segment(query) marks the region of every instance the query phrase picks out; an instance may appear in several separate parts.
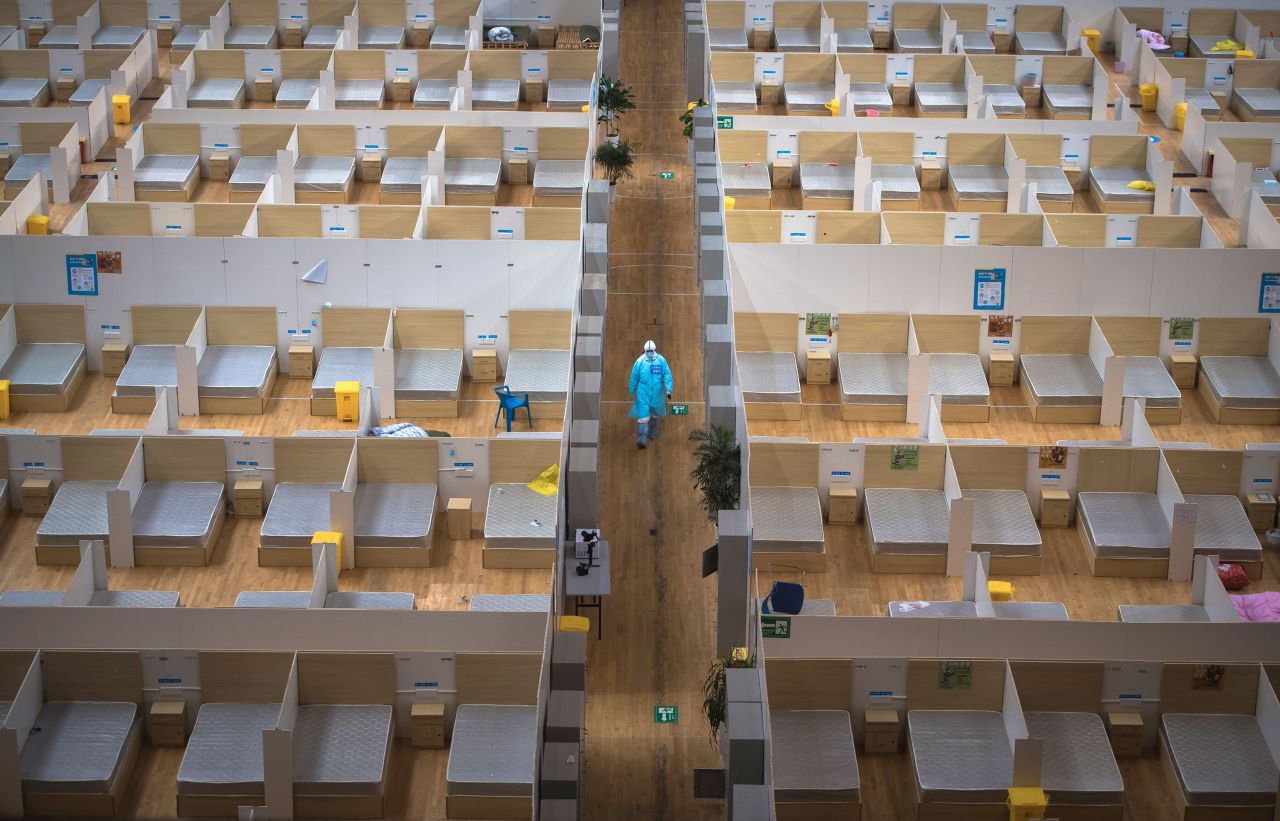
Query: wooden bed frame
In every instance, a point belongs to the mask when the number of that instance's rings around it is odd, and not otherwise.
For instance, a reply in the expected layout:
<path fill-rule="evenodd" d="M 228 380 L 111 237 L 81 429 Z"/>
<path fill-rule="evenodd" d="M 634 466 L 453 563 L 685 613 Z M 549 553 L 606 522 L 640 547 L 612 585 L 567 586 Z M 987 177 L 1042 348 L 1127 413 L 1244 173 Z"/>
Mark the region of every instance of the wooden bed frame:
<path fill-rule="evenodd" d="M 727 130 L 717 139 L 721 163 L 731 165 L 747 163 L 768 165 L 767 148 L 767 133 L 763 131 Z M 771 194 L 761 197 L 734 196 L 734 210 L 766 210 L 771 208 Z M 798 188 L 798 179 L 793 182 Z"/>
<path fill-rule="evenodd" d="M 1232 318 L 1206 318 L 1199 319 L 1199 356 L 1229 355 L 1267 357 L 1271 318 L 1264 317 Z M 1202 368 L 1198 368 L 1198 392 L 1210 414 L 1218 424 L 1280 425 L 1280 409 L 1258 408 L 1232 408 L 1219 405 L 1210 388 Z"/>
<path fill-rule="evenodd" d="M 1145 137 L 1098 135 L 1091 142 L 1090 166 L 1101 168 L 1145 168 L 1147 144 Z M 1090 201 L 1099 213 L 1134 214 L 1153 214 L 1154 202 L 1106 202 L 1091 184 L 1086 191 Z"/>
<path fill-rule="evenodd" d="M 438 485 L 438 449 L 430 439 L 422 439 L 395 441 L 374 438 L 366 440 L 358 451 L 358 481 L 369 483 L 426 483 Z M 434 546 L 443 522 L 444 499 L 437 489 L 436 512 L 432 524 L 429 545 L 425 547 L 383 546 L 359 542 L 357 537 L 353 536 L 355 567 L 431 567 Z"/>
<path fill-rule="evenodd" d="M 736 349 L 741 352 L 775 352 L 795 354 L 797 343 L 796 316 L 791 313 L 740 313 L 735 313 L 734 326 Z M 748 419 L 762 419 L 799 421 L 803 415 L 803 395 L 800 402 L 745 402 L 745 411 Z"/>
<path fill-rule="evenodd" d="M 277 347 L 277 312 L 275 308 L 226 306 L 210 306 L 206 309 L 206 333 L 208 345 L 256 345 Z M 264 414 L 279 372 L 279 358 L 277 350 L 277 365 L 269 373 L 261 395 L 237 397 L 213 396 L 198 396 L 198 405 L 200 414 Z"/>
<path fill-rule="evenodd" d="M 502 128 L 489 126 L 462 126 L 450 125 L 445 128 L 445 158 L 494 158 L 502 160 Z M 495 206 L 503 184 L 500 170 L 498 190 L 492 193 L 482 193 L 462 194 L 445 192 L 445 205 Z M 519 56 L 513 51 L 510 56 Z M 474 79 L 484 79 L 477 75 Z"/>
<path fill-rule="evenodd" d="M 559 461 L 560 445 L 559 440 L 533 439 L 493 439 L 489 446 L 489 480 L 491 484 L 526 483 L 533 481 L 543 470 Z M 487 569 L 540 569 L 554 567 L 557 555 L 557 548 L 508 548 L 483 546 L 482 551 L 482 566 Z"/>
<path fill-rule="evenodd" d="M 921 353 L 962 353 L 979 354 L 978 319 L 972 315 L 911 315 Z M 990 396 L 985 404 L 960 404 L 942 402 L 941 407 L 941 421 L 987 423 L 990 416 Z"/>
<path fill-rule="evenodd" d="M 800 131 L 798 138 L 800 162 L 846 163 L 851 165 L 856 161 L 858 145 L 856 132 L 814 131 Z M 800 169 L 798 163 L 794 169 L 793 186 L 801 189 L 802 210 L 827 211 L 851 211 L 853 207 L 853 193 L 846 199 L 810 197 L 804 195 L 799 175 Z M 815 55 L 789 53 L 788 56 L 811 56 Z"/>
<path fill-rule="evenodd" d="M 342 483 L 355 443 L 355 437 L 301 437 L 279 436 L 274 439 L 276 469 L 275 474 L 276 483 Z M 257 554 L 259 567 L 297 566 L 310 567 L 312 563 L 312 549 L 309 542 L 304 546 L 264 546 L 259 542 Z M 264 517 L 269 510 L 269 502 Z"/>
<path fill-rule="evenodd" d="M 387 326 L 391 323 L 392 312 L 391 308 L 361 308 L 333 307 L 321 309 L 321 328 L 324 347 L 357 347 L 380 348 L 385 343 Z M 316 397 L 313 392 L 310 398 L 310 415 L 336 417 L 337 405 L 336 397 Z"/>
<path fill-rule="evenodd" d="M 395 311 L 393 317 L 393 343 L 396 349 L 457 349 L 465 351 L 464 314 L 463 310 L 440 310 L 400 308 Z M 396 418 L 418 417 L 437 418 L 457 418 L 459 414 L 459 400 L 418 400 L 396 398 Z M 460 376 L 459 392 L 462 388 L 462 380 Z"/>
<path fill-rule="evenodd" d="M 952 134 L 948 139 L 948 156 L 947 160 L 949 165 L 974 165 L 1004 168 L 1005 134 Z M 965 199 L 960 196 L 954 186 L 947 185 L 947 192 L 952 211 L 974 213 L 1005 213 L 1007 209 L 1007 197 L 1003 200 L 979 199 Z"/>
<path fill-rule="evenodd" d="M 846 323 L 837 339 L 837 363 L 839 353 L 907 353 L 908 314 L 870 313 L 846 317 Z M 905 422 L 907 417 L 907 404 L 857 404 L 844 402 L 841 394 L 841 418 L 845 421 Z"/>
<path fill-rule="evenodd" d="M 1021 355 L 1057 354 L 1070 355 L 1087 355 L 1092 322 L 1090 316 L 1027 316 L 1022 318 Z M 1037 402 L 1026 380 L 1018 377 L 1019 388 L 1034 421 L 1039 423 L 1100 424 L 1101 396 L 1097 405 L 1042 405 Z"/>
<path fill-rule="evenodd" d="M 967 111 L 953 112 L 930 112 L 923 108 L 916 91 L 916 85 L 923 83 L 941 83 L 965 85 L 965 56 L 945 54 L 915 54 L 914 59 L 914 71 L 911 98 L 913 117 L 925 119 L 963 119 L 967 117 Z"/>
<path fill-rule="evenodd" d="M 914 165 L 914 134 L 910 132 L 859 132 L 858 137 L 858 150 L 860 156 L 869 156 L 874 163 L 897 165 Z M 918 212 L 920 208 L 920 196 L 913 199 L 881 199 L 880 207 L 882 211 L 903 211 Z"/>
<path fill-rule="evenodd" d="M 148 481 L 173 482 L 187 482 L 194 481 L 226 483 L 225 445 L 220 439 L 211 437 L 145 437 L 143 446 L 144 470 Z M 215 552 L 225 518 L 225 495 L 223 504 L 216 513 L 206 540 L 200 545 L 133 545 L 136 566 L 207 566 Z"/>
<path fill-rule="evenodd" d="M 112 437 L 81 435 L 62 437 L 63 481 L 103 481 L 118 482 L 129 465 L 138 442 L 134 437 Z M 78 566 L 81 560 L 79 545 L 40 545 L 36 543 L 35 550 L 37 565 L 57 565 Z M 104 540 L 105 555 L 110 565 L 110 545 Z"/>
<path fill-rule="evenodd" d="M 1233 87 L 1246 88 L 1280 88 L 1280 68 L 1265 60 L 1242 60 L 1237 63 Z M 1232 92 L 1230 102 L 1230 110 L 1243 121 L 1250 122 L 1273 123 L 1280 122 L 1280 116 L 1269 115 L 1257 116 L 1240 103 L 1238 95 Z"/>
<path fill-rule="evenodd" d="M 200 306 L 135 306 L 131 307 L 133 345 L 166 345 L 185 346 L 202 310 Z M 141 415 L 149 414 L 155 409 L 155 396 L 120 396 L 113 391 L 111 398 L 112 413 Z"/>
<path fill-rule="evenodd" d="M 86 358 L 80 363 L 68 384 L 66 392 L 61 394 L 10 394 L 10 407 L 12 412 L 66 412 L 74 402 L 87 375 L 87 337 L 85 331 L 85 314 L 83 305 L 59 304 L 16 304 L 12 306 L 15 315 L 17 343 L 78 343 L 86 346 Z"/>

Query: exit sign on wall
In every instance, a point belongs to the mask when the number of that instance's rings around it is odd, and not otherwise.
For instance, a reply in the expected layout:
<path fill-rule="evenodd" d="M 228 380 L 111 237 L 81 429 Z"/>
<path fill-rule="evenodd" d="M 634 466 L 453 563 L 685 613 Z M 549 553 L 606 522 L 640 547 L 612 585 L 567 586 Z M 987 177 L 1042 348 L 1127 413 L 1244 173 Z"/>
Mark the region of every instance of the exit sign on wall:
<path fill-rule="evenodd" d="M 669 406 L 668 413 L 673 416 L 682 415 L 688 415 L 688 405 L 682 404 L 674 404 Z"/>
<path fill-rule="evenodd" d="M 678 706 L 672 706 L 654 705 L 654 723 L 678 723 L 679 710 Z"/>
<path fill-rule="evenodd" d="M 734 127 L 734 117 L 731 115 L 717 115 L 716 122 L 717 129 L 724 130 L 732 130 Z"/>

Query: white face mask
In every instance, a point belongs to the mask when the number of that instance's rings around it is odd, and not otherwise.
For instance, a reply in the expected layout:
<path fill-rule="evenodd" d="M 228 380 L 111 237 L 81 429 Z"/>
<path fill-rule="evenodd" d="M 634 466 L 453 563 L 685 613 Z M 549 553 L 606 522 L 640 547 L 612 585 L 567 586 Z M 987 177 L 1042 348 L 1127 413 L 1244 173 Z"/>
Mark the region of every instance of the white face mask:
<path fill-rule="evenodd" d="M 645 353 L 644 355 L 647 361 L 652 361 L 656 359 L 656 352 L 650 351 Z"/>

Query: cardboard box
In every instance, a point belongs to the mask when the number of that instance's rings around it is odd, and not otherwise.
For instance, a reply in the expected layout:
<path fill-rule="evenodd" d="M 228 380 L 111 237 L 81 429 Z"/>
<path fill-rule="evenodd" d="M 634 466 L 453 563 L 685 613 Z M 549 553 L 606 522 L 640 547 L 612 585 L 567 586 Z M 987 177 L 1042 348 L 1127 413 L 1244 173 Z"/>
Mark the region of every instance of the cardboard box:
<path fill-rule="evenodd" d="M 497 382 L 497 363 L 496 350 L 473 350 L 472 355 L 472 382 Z"/>
<path fill-rule="evenodd" d="M 29 515 L 43 515 L 47 512 L 53 496 L 52 480 L 40 478 L 28 478 L 23 480 L 21 487 L 22 513 Z"/>
<path fill-rule="evenodd" d="M 208 178 L 213 181 L 224 182 L 228 181 L 232 172 L 230 157 L 228 153 L 224 151 L 215 151 L 210 154 L 209 161 L 209 169 Z"/>
<path fill-rule="evenodd" d="M 113 376 L 119 375 L 127 362 L 128 354 L 128 344 L 111 342 L 102 344 L 101 352 L 103 365 L 102 370 L 104 375 Z"/>
<path fill-rule="evenodd" d="M 397 103 L 405 103 L 410 102 L 412 94 L 412 83 L 408 77 L 396 77 L 392 79 L 391 88 L 391 101 Z"/>
<path fill-rule="evenodd" d="M 56 100 L 64 102 L 68 101 L 78 86 L 74 77 L 60 77 L 55 81 L 54 95 Z"/>
<path fill-rule="evenodd" d="M 1180 388 L 1196 388 L 1198 359 L 1195 355 L 1179 354 L 1173 354 L 1170 358 L 1170 365 L 1169 369 L 1174 383 Z"/>
<path fill-rule="evenodd" d="M 465 540 L 470 538 L 472 530 L 472 500 L 467 497 L 453 497 L 448 500 L 446 513 L 448 534 L 451 540 Z"/>
<path fill-rule="evenodd" d="M 765 81 L 760 84 L 759 95 L 761 105 L 773 106 L 779 104 L 780 94 L 779 84 L 775 81 Z"/>
<path fill-rule="evenodd" d="M 1143 719 L 1140 713 L 1108 711 L 1106 715 L 1106 721 L 1109 738 L 1115 757 L 1135 757 L 1140 756 L 1143 733 Z"/>
<path fill-rule="evenodd" d="M 288 352 L 288 375 L 292 378 L 314 378 L 314 346 L 308 344 L 290 345 Z"/>
<path fill-rule="evenodd" d="M 513 185 L 525 185 L 529 183 L 528 159 L 513 159 L 507 162 L 507 183 Z"/>
<path fill-rule="evenodd" d="M 444 748 L 444 705 L 439 703 L 415 702 L 411 707 L 411 746 L 415 748 L 440 749 Z"/>
<path fill-rule="evenodd" d="M 525 101 L 529 103 L 541 103 L 545 101 L 544 86 L 542 78 L 527 78 L 524 83 Z"/>
<path fill-rule="evenodd" d="M 989 361 L 989 385 L 993 387 L 1004 386 L 1011 386 L 1014 381 L 1015 367 L 1013 355 L 1009 353 L 1000 352 L 990 354 Z"/>
<path fill-rule="evenodd" d="M 263 514 L 263 484 L 261 480 L 237 480 L 233 487 L 233 504 L 236 518 L 260 518 Z"/>
<path fill-rule="evenodd" d="M 771 184 L 773 188 L 782 189 L 789 189 L 793 187 L 794 164 L 789 160 L 775 160 L 772 165 L 771 172 Z"/>
<path fill-rule="evenodd" d="M 832 373 L 831 356 L 829 352 L 824 350 L 815 350 L 807 352 L 806 363 L 806 384 L 830 384 Z"/>
<path fill-rule="evenodd" d="M 833 485 L 829 490 L 828 522 L 834 524 L 853 524 L 860 518 L 860 499 L 857 489 L 851 486 Z"/>
<path fill-rule="evenodd" d="M 935 159 L 927 159 L 920 162 L 920 186 L 922 191 L 936 191 L 941 189 L 941 166 L 939 161 Z"/>
<path fill-rule="evenodd" d="M 254 100 L 260 102 L 272 102 L 274 99 L 274 85 L 272 79 L 268 77 L 259 77 L 254 79 Z"/>
<path fill-rule="evenodd" d="M 1049 488 L 1043 488 L 1041 492 L 1040 523 L 1041 527 L 1067 527 L 1070 520 L 1072 502 L 1070 493 L 1065 490 Z"/>
<path fill-rule="evenodd" d="M 868 754 L 897 754 L 899 747 L 899 732 L 900 724 L 897 711 L 891 708 L 870 708 L 864 711 L 864 751 Z"/>
<path fill-rule="evenodd" d="M 1276 519 L 1277 505 L 1276 495 L 1264 493 L 1247 494 L 1246 511 L 1252 526 L 1255 530 L 1264 530 L 1272 528 Z"/>

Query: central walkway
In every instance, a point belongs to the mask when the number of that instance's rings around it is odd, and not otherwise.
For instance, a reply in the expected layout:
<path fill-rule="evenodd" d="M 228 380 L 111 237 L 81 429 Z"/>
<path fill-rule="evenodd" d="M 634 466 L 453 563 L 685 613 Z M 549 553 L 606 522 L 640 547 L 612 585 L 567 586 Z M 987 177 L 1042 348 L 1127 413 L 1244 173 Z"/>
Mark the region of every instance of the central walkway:
<path fill-rule="evenodd" d="M 692 798 L 692 768 L 720 766 L 701 714 L 701 684 L 714 653 L 714 579 L 700 579 L 700 552 L 715 539 L 688 478 L 692 466 L 688 433 L 703 422 L 699 303 L 694 251 L 692 170 L 678 118 L 685 107 L 683 80 L 683 4 L 677 0 L 625 0 L 620 19 L 620 78 L 631 88 L 638 108 L 624 115 L 619 131 L 637 150 L 634 179 L 619 185 L 610 225 L 610 260 L 600 457 L 600 527 L 611 545 L 614 594 L 604 607 L 603 640 L 589 642 L 583 818 L 592 821 L 611 819 L 712 819 L 720 816 L 720 803 Z M 653 339 L 673 367 L 674 401 L 690 405 L 689 415 L 664 419 L 660 440 L 644 451 L 636 450 L 627 389 L 630 370 L 646 339 Z M 678 706 L 679 723 L 654 724 L 654 706 Z M 674 179 L 661 179 L 661 172 L 674 172 Z"/>

